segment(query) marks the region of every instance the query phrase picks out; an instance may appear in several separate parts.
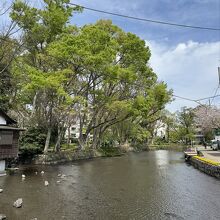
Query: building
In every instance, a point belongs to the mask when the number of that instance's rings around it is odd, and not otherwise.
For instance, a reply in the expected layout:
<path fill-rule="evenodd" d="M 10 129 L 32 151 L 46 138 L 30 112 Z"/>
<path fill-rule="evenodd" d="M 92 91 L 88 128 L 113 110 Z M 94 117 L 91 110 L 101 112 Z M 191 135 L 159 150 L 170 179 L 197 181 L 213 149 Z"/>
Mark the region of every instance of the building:
<path fill-rule="evenodd" d="M 23 129 L 18 128 L 14 125 L 16 125 L 16 121 L 15 121 L 7 115 L 4 111 L 0 110 L 0 175 L 5 174 L 6 161 L 9 159 L 16 158 L 18 155 L 18 148 L 19 132 L 23 130 Z"/>
<path fill-rule="evenodd" d="M 155 137 L 164 138 L 166 137 L 167 125 L 168 124 L 166 124 L 160 120 L 156 121 L 156 123 L 154 129 L 154 135 Z"/>
<path fill-rule="evenodd" d="M 204 138 L 205 138 L 203 134 L 202 128 L 198 123 L 195 125 L 195 129 L 194 140 L 196 144 L 203 144 L 205 140 Z"/>
<path fill-rule="evenodd" d="M 65 133 L 65 139 L 69 139 L 71 144 L 73 142 L 74 144 L 74 140 L 78 139 L 80 135 L 80 124 L 79 120 L 77 120 L 73 122 L 67 129 Z"/>
<path fill-rule="evenodd" d="M 76 119 L 68 126 L 67 127 L 66 131 L 65 132 L 65 136 L 64 134 L 65 139 L 69 144 L 73 143 L 77 143 L 80 136 L 80 120 L 78 118 L 74 118 Z M 91 141 L 92 136 L 94 135 L 90 134 L 88 136 Z M 85 134 L 85 129 L 83 129 L 82 132 L 82 134 Z"/>

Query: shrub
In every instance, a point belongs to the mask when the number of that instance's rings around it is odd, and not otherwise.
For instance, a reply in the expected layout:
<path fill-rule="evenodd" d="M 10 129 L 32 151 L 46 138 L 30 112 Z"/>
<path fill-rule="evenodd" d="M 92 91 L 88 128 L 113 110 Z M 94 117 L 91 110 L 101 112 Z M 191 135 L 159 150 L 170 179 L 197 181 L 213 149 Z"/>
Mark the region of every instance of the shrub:
<path fill-rule="evenodd" d="M 21 154 L 28 154 L 32 155 L 33 154 L 38 154 L 43 152 L 45 142 L 46 138 L 46 133 L 44 129 L 45 128 L 35 127 L 30 127 L 32 128 L 28 128 L 28 130 L 21 136 L 20 141 L 20 150 Z"/>

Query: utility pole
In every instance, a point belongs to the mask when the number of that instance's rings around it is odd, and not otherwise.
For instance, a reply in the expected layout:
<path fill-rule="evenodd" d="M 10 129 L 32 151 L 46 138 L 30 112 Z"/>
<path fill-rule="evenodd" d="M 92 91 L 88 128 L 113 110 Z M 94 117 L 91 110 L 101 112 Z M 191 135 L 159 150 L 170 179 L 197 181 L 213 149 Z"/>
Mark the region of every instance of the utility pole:
<path fill-rule="evenodd" d="M 218 72 L 219 82 L 219 86 L 220 84 L 220 67 L 218 67 Z"/>
<path fill-rule="evenodd" d="M 220 84 L 220 67 L 218 67 L 218 71 L 219 81 L 219 86 Z"/>

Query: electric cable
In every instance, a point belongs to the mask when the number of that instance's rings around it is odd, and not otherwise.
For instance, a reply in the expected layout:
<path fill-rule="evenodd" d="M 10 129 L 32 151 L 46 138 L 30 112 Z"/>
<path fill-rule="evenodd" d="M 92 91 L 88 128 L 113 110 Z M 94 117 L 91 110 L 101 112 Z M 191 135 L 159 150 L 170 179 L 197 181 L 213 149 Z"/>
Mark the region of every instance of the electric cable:
<path fill-rule="evenodd" d="M 81 8 L 84 9 L 88 10 L 105 14 L 121 17 L 135 20 L 154 23 L 165 25 L 175 26 L 185 28 L 199 29 L 204 30 L 216 31 L 220 31 L 220 28 L 209 27 L 199 26 L 188 25 L 184 24 L 168 22 L 160 20 L 156 20 L 144 18 L 142 18 L 126 15 L 121 14 L 107 11 L 102 10 L 88 7 L 82 5 L 71 3 L 67 3 L 70 5 L 76 6 Z"/>

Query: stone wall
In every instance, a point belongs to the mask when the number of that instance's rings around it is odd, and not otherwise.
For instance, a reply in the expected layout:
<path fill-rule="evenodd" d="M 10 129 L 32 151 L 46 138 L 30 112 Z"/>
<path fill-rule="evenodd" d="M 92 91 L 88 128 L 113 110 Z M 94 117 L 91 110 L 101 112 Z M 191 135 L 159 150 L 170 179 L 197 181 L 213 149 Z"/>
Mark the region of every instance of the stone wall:
<path fill-rule="evenodd" d="M 205 173 L 209 175 L 217 178 L 220 179 L 220 166 L 217 166 L 206 163 L 195 158 L 191 157 L 190 159 L 190 163 L 196 168 Z"/>
<path fill-rule="evenodd" d="M 38 155 L 33 159 L 33 163 L 36 164 L 57 164 L 74 161 L 77 160 L 90 159 L 92 158 L 102 156 L 97 153 L 98 152 L 91 150 L 87 150 L 89 151 L 63 151 L 56 153 L 49 153 L 45 155 Z"/>

